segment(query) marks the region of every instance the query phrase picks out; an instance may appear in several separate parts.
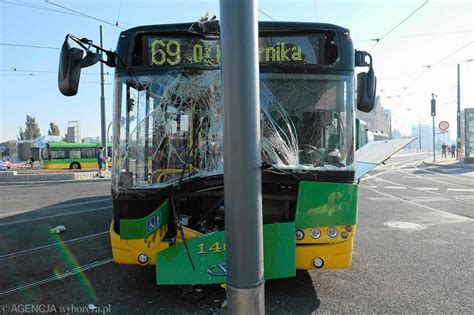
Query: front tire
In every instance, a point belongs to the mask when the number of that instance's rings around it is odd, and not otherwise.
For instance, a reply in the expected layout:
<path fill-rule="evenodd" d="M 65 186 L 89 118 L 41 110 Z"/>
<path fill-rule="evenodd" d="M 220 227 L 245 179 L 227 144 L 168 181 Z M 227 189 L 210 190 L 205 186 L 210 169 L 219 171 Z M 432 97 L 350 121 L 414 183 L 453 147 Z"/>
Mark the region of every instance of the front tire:
<path fill-rule="evenodd" d="M 70 169 L 76 170 L 81 169 L 81 167 L 80 163 L 76 162 L 74 162 L 70 164 Z"/>

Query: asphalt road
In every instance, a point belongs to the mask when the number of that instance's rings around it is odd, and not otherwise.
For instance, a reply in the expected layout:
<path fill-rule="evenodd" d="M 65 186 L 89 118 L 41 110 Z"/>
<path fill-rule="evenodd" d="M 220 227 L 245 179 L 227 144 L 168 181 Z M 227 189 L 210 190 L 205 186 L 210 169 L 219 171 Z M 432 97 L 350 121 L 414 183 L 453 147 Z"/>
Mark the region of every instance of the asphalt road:
<path fill-rule="evenodd" d="M 474 172 L 461 169 L 424 166 L 420 163 L 426 154 L 394 157 L 361 181 L 359 219 L 352 267 L 347 270 L 298 272 L 296 278 L 270 281 L 266 283 L 266 309 L 268 314 L 307 314 L 323 312 L 340 313 L 364 312 L 372 313 L 417 312 L 470 313 L 474 308 L 473 281 L 474 238 L 473 234 L 474 206 Z M 91 303 L 115 314 L 152 313 L 177 314 L 191 313 L 198 314 L 223 313 L 221 305 L 225 299 L 225 291 L 219 286 L 191 287 L 169 286 L 156 286 L 154 269 L 113 264 L 107 231 L 112 213 L 109 182 L 101 181 L 46 183 L 30 185 L 0 184 L 0 305 L 37 304 L 71 306 L 86 306 Z M 67 231 L 59 235 L 50 234 L 50 229 L 59 224 L 65 224 Z M 0 307 L 0 314 L 6 310 Z"/>

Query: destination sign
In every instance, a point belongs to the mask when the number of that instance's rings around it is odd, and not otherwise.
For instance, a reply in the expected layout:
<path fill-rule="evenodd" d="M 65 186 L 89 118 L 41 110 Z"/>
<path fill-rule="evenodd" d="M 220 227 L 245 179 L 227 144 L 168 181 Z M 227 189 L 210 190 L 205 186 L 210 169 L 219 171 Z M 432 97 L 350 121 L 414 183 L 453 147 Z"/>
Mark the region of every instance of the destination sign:
<path fill-rule="evenodd" d="M 202 66 L 219 66 L 221 62 L 221 46 L 219 40 L 213 40 L 189 38 L 177 37 L 148 37 L 148 65 L 155 67 L 165 67 Z M 264 64 L 297 65 L 316 65 L 321 58 L 320 53 L 324 40 L 323 35 L 317 34 L 312 34 L 308 35 L 286 36 L 259 37 L 259 63 Z"/>

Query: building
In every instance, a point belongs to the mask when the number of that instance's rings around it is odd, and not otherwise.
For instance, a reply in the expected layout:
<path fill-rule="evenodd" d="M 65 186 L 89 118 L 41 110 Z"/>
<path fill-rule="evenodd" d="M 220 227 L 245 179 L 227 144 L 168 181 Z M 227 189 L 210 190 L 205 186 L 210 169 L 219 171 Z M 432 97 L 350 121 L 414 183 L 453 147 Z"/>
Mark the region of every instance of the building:
<path fill-rule="evenodd" d="M 474 164 L 474 108 L 465 108 L 461 113 L 461 146 L 464 152 L 464 163 Z"/>
<path fill-rule="evenodd" d="M 409 149 L 416 149 L 419 151 L 433 151 L 433 128 L 432 124 L 420 124 L 418 125 L 413 125 L 412 128 L 410 137 L 418 139 L 408 146 Z M 443 143 L 447 144 L 451 144 L 455 143 L 451 140 L 451 134 L 450 130 L 444 132 L 436 126 L 435 129 L 435 152 L 441 152 L 441 147 Z"/>
<path fill-rule="evenodd" d="M 69 121 L 68 124 L 66 139 L 67 142 L 72 143 L 77 143 L 81 142 L 80 127 L 79 121 L 77 120 L 73 121 Z"/>
<path fill-rule="evenodd" d="M 380 99 L 380 96 L 376 96 L 376 103 L 374 108 L 371 112 L 367 113 L 356 110 L 356 117 L 366 122 L 367 124 L 367 129 L 375 131 L 380 131 L 387 134 L 391 137 L 391 111 L 382 107 Z"/>

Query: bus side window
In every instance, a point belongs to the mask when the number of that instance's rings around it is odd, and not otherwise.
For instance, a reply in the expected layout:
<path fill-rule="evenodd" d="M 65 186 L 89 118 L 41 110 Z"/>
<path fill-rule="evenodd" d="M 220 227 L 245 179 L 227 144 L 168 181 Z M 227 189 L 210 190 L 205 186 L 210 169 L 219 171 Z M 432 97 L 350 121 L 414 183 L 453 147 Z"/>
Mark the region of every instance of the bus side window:
<path fill-rule="evenodd" d="M 81 158 L 81 150 L 78 148 L 70 148 L 69 151 L 69 158 L 72 159 L 77 159 Z"/>
<path fill-rule="evenodd" d="M 64 149 L 51 149 L 51 158 L 56 159 L 64 159 L 66 155 Z"/>
<path fill-rule="evenodd" d="M 42 158 L 45 159 L 50 159 L 49 152 L 49 148 L 44 148 L 41 150 L 42 154 Z"/>
<path fill-rule="evenodd" d="M 94 158 L 95 156 L 95 148 L 81 148 L 81 156 L 84 158 Z"/>

